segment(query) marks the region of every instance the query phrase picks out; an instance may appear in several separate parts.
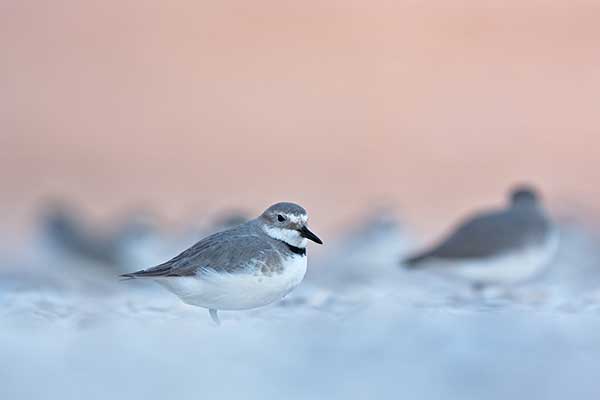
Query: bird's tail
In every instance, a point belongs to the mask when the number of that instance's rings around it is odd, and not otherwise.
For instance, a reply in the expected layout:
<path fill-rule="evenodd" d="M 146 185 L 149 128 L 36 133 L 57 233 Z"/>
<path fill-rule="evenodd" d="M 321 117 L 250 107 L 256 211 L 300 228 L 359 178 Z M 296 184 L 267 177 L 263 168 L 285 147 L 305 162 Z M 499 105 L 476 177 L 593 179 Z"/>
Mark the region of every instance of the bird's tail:
<path fill-rule="evenodd" d="M 425 253 L 421 253 L 423 254 L 419 254 L 403 259 L 401 262 L 402 266 L 408 269 L 415 269 L 419 267 L 425 261 L 429 258 L 429 254 Z"/>
<path fill-rule="evenodd" d="M 125 274 L 119 275 L 120 281 L 126 281 L 134 279 L 136 279 L 136 277 L 135 273 L 129 273 Z"/>
<path fill-rule="evenodd" d="M 154 278 L 164 276 L 169 276 L 172 270 L 171 266 L 167 263 L 150 268 L 120 275 L 123 280 L 127 280 L 141 278 Z"/>

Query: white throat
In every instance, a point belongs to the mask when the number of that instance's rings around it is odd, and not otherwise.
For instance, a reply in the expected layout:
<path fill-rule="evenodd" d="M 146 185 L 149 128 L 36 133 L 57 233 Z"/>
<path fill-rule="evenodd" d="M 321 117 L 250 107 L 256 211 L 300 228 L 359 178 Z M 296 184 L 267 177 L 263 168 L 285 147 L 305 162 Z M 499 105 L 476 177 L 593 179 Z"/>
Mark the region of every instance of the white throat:
<path fill-rule="evenodd" d="M 263 229 L 267 235 L 274 239 L 282 241 L 292 246 L 300 248 L 306 248 L 308 240 L 300 235 L 300 233 L 296 230 L 288 229 L 284 229 L 276 227 L 270 227 L 266 225 L 263 225 Z"/>

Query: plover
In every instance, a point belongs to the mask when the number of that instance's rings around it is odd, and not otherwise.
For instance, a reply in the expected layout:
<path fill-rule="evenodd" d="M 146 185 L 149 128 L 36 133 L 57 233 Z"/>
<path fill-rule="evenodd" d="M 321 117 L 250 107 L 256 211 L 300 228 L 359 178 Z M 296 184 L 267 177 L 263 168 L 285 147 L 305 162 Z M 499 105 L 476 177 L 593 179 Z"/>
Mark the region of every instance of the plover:
<path fill-rule="evenodd" d="M 118 250 L 108 234 L 97 227 L 90 226 L 76 209 L 65 203 L 55 201 L 48 204 L 41 218 L 41 230 L 45 241 L 50 245 L 53 250 L 58 250 L 62 255 L 75 258 L 87 262 L 91 265 L 105 265 L 114 266 L 118 265 L 120 260 Z"/>
<path fill-rule="evenodd" d="M 75 261 L 84 261 L 78 265 L 114 268 L 115 272 L 124 272 L 131 269 L 133 265 L 140 265 L 140 260 L 156 260 L 156 254 L 159 249 L 165 246 L 160 246 L 157 217 L 148 210 L 133 210 L 117 217 L 109 230 L 107 223 L 96 223 L 92 224 L 76 209 L 66 203 L 54 201 L 45 206 L 44 212 L 40 217 L 40 235 L 51 251 L 57 251 L 59 255 Z"/>
<path fill-rule="evenodd" d="M 217 233 L 203 239 L 171 260 L 152 268 L 122 275 L 126 278 L 142 278 L 154 280 L 176 295 L 185 303 L 209 309 L 210 314 L 215 323 L 219 324 L 218 310 L 244 310 L 263 306 L 281 299 L 301 283 L 305 275 L 307 267 L 306 247 L 309 239 L 319 244 L 324 244 L 307 226 L 308 216 L 304 208 L 292 203 L 283 202 L 272 205 L 257 218 L 225 231 Z"/>
<path fill-rule="evenodd" d="M 520 186 L 510 192 L 509 203 L 505 209 L 478 213 L 462 222 L 443 240 L 437 246 L 404 260 L 404 264 L 409 268 L 435 267 L 439 270 L 459 275 L 472 281 L 476 287 L 492 284 L 505 285 L 519 283 L 535 276 L 550 262 L 556 251 L 558 243 L 558 232 L 544 210 L 538 195 L 532 187 Z"/>

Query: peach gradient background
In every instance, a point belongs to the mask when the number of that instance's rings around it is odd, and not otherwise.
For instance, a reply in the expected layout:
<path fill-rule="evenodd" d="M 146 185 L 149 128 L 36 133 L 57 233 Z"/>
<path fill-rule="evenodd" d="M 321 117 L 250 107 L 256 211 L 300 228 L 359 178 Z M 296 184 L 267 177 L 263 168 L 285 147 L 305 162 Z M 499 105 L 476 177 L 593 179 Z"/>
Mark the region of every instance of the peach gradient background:
<path fill-rule="evenodd" d="M 569 206 L 600 212 L 600 1 L 473 1 L 150 1 L 146 0 L 70 1 L 4 0 L 0 5 L 0 183 L 0 218 L 6 222 L 22 221 L 48 196 L 68 197 L 93 213 L 106 213 L 135 204 L 146 204 L 176 218 L 192 212 L 242 205 L 253 212 L 278 199 L 298 200 L 311 211 L 314 225 L 329 231 L 349 216 L 363 211 L 372 202 L 392 202 L 418 229 L 441 229 L 452 218 L 475 205 L 498 202 L 510 182 L 525 180 L 539 183 L 553 207 Z"/>

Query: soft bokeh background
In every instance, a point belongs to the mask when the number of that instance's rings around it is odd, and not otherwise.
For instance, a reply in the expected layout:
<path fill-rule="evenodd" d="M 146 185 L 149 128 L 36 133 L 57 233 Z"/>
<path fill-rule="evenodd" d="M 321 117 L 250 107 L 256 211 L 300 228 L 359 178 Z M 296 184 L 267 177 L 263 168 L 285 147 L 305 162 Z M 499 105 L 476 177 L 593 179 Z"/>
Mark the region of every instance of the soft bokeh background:
<path fill-rule="evenodd" d="M 150 0 L 64 1 L 0 0 L 0 340 L 0 399 L 51 398 L 385 398 L 598 398 L 597 360 L 600 355 L 600 256 L 597 224 L 600 213 L 600 118 L 600 2 L 591 0 L 425 1 L 166 1 Z M 257 213 L 279 199 L 299 202 L 311 212 L 311 227 L 325 239 L 327 246 L 312 251 L 308 280 L 285 302 L 253 312 L 225 314 L 224 327 L 215 331 L 204 311 L 191 309 L 154 287 L 116 283 L 116 273 L 147 266 L 173 255 L 207 233 Z M 472 300 L 463 285 L 397 270 L 397 257 L 440 234 L 459 216 L 476 207 L 500 204 L 509 185 L 524 181 L 538 185 L 563 232 L 561 251 L 550 272 L 539 282 L 483 305 Z"/>
<path fill-rule="evenodd" d="M 480 202 L 496 201 L 511 182 L 526 180 L 540 184 L 552 204 L 573 203 L 598 212 L 600 195 L 599 177 L 600 138 L 597 106 L 600 102 L 600 4 L 596 1 L 307 1 L 206 2 L 202 1 L 3 1 L 1 6 L 0 127 L 3 153 L 0 168 L 2 221 L 21 221 L 39 200 L 53 194 L 76 200 L 92 212 L 109 212 L 135 204 L 148 204 L 175 218 L 185 218 L 190 210 L 243 205 L 255 211 L 276 199 L 292 199 L 306 204 L 319 224 L 330 227 L 375 200 L 390 199 L 401 206 L 407 218 L 421 229 L 441 229 L 446 219 Z"/>

